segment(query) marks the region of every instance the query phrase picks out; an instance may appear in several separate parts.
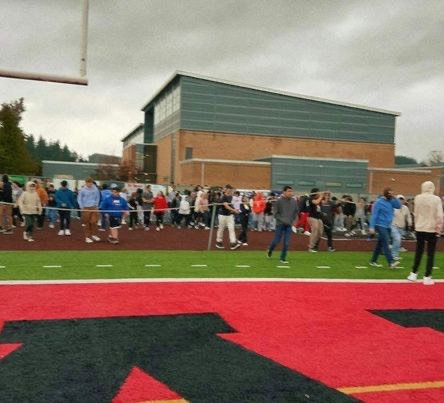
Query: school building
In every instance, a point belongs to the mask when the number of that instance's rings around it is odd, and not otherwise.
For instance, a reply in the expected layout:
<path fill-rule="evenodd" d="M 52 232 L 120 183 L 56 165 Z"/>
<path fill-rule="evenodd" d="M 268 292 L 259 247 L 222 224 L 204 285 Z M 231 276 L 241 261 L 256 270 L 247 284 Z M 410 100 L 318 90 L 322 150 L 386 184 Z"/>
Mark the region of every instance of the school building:
<path fill-rule="evenodd" d="M 398 112 L 301 95 L 176 71 L 143 107 L 144 121 L 123 138 L 123 161 L 134 165 L 154 182 L 162 184 L 191 185 L 202 184 L 211 186 L 229 183 L 237 188 L 258 189 L 280 189 L 285 185 L 290 185 L 300 194 L 314 187 L 331 191 L 336 194 L 379 194 L 385 186 L 393 187 L 397 193 L 412 195 L 417 194 L 423 181 L 432 180 L 441 194 L 444 187 L 444 168 L 399 169 L 395 167 L 395 139 L 396 119 L 400 116 Z"/>

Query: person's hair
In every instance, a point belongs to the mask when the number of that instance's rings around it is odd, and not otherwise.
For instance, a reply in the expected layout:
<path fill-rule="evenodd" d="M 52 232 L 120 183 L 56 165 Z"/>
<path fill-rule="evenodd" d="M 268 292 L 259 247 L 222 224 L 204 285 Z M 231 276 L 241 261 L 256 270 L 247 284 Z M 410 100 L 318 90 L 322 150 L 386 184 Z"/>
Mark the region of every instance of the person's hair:
<path fill-rule="evenodd" d="M 9 176 L 6 174 L 4 174 L 2 178 L 2 181 L 5 183 L 9 181 Z"/>
<path fill-rule="evenodd" d="M 89 177 L 85 179 L 85 182 L 88 183 L 93 183 L 93 179 L 90 177 Z"/>
<path fill-rule="evenodd" d="M 62 187 L 66 187 L 68 184 L 68 182 L 66 180 L 62 180 L 64 181 L 61 181 L 61 185 Z"/>
<path fill-rule="evenodd" d="M 291 186 L 287 185 L 283 187 L 283 192 L 287 191 L 288 190 L 292 190 L 293 188 Z"/>
<path fill-rule="evenodd" d="M 229 184 L 228 183 L 225 187 L 225 189 L 233 189 L 233 187 Z"/>
<path fill-rule="evenodd" d="M 386 188 L 384 188 L 383 193 L 383 195 L 384 197 L 388 197 L 390 192 L 392 191 L 392 188 L 388 187 Z"/>

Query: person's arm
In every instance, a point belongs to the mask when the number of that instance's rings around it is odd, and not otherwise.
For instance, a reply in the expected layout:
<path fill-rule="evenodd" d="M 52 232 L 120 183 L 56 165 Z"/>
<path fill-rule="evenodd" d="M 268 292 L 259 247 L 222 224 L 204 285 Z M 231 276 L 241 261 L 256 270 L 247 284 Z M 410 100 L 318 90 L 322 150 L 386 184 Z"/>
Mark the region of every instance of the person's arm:
<path fill-rule="evenodd" d="M 376 202 L 375 202 L 373 206 L 372 211 L 369 227 L 369 231 L 370 233 L 374 233 L 376 220 L 379 214 L 380 207 L 379 206 L 380 203 Z"/>
<path fill-rule="evenodd" d="M 436 234 L 438 238 L 439 236 L 440 238 L 443 227 L 443 216 L 444 216 L 443 212 L 443 208 L 441 200 L 438 201 L 436 208 L 436 218 L 437 216 L 436 225 Z"/>

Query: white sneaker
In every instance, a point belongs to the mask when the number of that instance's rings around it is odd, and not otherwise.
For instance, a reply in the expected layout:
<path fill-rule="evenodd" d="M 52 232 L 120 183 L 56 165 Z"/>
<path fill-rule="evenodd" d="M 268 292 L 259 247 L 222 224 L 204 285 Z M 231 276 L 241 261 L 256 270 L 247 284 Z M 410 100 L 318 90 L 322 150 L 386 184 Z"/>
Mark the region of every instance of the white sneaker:
<path fill-rule="evenodd" d="M 65 235 L 65 231 L 64 230 L 60 230 L 58 233 L 59 236 L 64 236 Z"/>
<path fill-rule="evenodd" d="M 163 229 L 164 228 L 163 224 L 160 224 L 160 229 Z"/>
<path fill-rule="evenodd" d="M 297 228 L 295 226 L 291 226 L 293 227 L 291 228 L 293 233 L 297 234 L 298 232 Z"/>
<path fill-rule="evenodd" d="M 101 238 L 95 235 L 94 235 L 90 238 L 92 238 L 92 240 L 97 242 L 101 241 Z"/>
<path fill-rule="evenodd" d="M 375 267 L 382 267 L 382 264 L 378 264 L 377 262 L 369 262 L 369 265 Z"/>
<path fill-rule="evenodd" d="M 54 224 L 50 223 L 52 224 L 49 224 L 49 228 L 51 228 L 51 229 L 55 227 Z"/>
<path fill-rule="evenodd" d="M 27 242 L 34 242 L 34 239 L 31 237 L 30 236 L 27 240 L 29 241 Z"/>
<path fill-rule="evenodd" d="M 71 231 L 68 229 L 67 228 L 64 232 L 66 236 L 71 236 Z"/>
<path fill-rule="evenodd" d="M 147 225 L 144 229 L 145 231 L 149 231 L 150 229 Z"/>
<path fill-rule="evenodd" d="M 91 238 L 87 237 L 85 239 L 86 244 L 87 243 L 93 243 L 94 242 Z"/>
<path fill-rule="evenodd" d="M 307 236 L 310 236 L 311 234 L 309 231 L 305 231 L 303 234 Z"/>
<path fill-rule="evenodd" d="M 432 277 L 424 277 L 423 280 L 423 284 L 426 285 L 434 285 L 434 281 L 433 281 Z"/>
<path fill-rule="evenodd" d="M 28 236 L 27 232 L 23 232 L 23 238 L 24 240 L 28 240 Z"/>
<path fill-rule="evenodd" d="M 156 231 L 160 231 L 160 228 L 158 227 L 156 227 Z"/>
<path fill-rule="evenodd" d="M 411 272 L 407 278 L 407 280 L 414 282 L 417 280 L 417 273 L 415 273 Z"/>

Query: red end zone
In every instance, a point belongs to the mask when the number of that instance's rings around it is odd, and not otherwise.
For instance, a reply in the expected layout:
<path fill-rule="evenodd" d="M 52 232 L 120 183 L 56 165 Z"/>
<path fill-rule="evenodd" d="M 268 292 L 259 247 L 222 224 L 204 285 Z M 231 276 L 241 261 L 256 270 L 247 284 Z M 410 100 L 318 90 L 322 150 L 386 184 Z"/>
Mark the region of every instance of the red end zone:
<path fill-rule="evenodd" d="M 427 327 L 407 328 L 375 315 L 369 310 L 444 309 L 444 284 L 427 287 L 417 284 L 310 283 L 266 282 L 188 283 L 154 283 L 0 286 L 0 337 L 3 323 L 7 321 L 182 314 L 192 314 L 216 312 L 237 332 L 222 337 L 336 389 L 341 389 L 366 402 L 444 401 L 444 333 Z M 0 360 L 14 351 L 18 346 L 0 344 Z M 353 386 L 361 389 L 352 391 Z"/>

